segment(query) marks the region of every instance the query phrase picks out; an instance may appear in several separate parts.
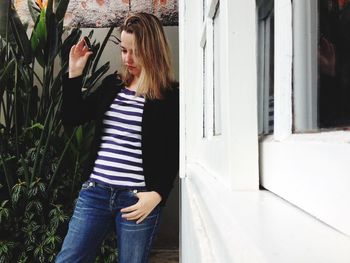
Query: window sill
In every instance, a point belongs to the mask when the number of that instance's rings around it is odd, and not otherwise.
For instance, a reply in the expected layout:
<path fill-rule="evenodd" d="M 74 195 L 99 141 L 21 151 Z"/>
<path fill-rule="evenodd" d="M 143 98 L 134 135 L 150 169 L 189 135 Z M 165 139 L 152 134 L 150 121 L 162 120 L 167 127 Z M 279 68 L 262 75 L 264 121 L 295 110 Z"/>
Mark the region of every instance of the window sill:
<path fill-rule="evenodd" d="M 185 242 L 182 251 L 183 262 L 190 262 L 191 256 L 199 258 L 205 257 L 205 253 L 211 253 L 217 262 L 250 262 L 286 263 L 290 262 L 307 263 L 329 262 L 342 263 L 350 262 L 350 238 L 275 195 L 267 191 L 234 191 L 229 189 L 225 183 L 198 165 L 189 165 L 187 171 L 187 177 L 182 180 L 182 204 L 188 203 L 183 206 L 182 230 L 191 228 L 193 226 L 192 232 L 200 231 L 209 243 L 210 252 L 197 252 L 186 245 L 186 238 L 192 243 L 202 240 L 191 240 L 194 236 L 200 237 L 201 235 L 187 235 L 182 231 L 182 238 Z M 201 219 L 194 222 L 191 216 L 186 217 L 186 213 L 192 215 L 197 214 Z M 202 222 L 202 226 L 197 225 Z M 187 205 L 193 203 L 196 205 Z"/>

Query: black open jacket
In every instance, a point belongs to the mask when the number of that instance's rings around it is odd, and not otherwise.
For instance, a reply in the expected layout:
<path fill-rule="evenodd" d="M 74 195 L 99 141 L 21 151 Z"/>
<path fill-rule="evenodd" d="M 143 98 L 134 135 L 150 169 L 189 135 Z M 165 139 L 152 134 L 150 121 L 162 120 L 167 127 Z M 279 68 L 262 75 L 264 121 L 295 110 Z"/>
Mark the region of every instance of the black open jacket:
<path fill-rule="evenodd" d="M 142 121 L 142 139 L 141 143 L 144 175 L 145 179 L 146 187 L 148 191 L 155 191 L 161 195 L 162 199 L 160 205 L 164 205 L 173 186 L 174 180 L 178 172 L 179 162 L 179 92 L 177 87 L 166 91 L 163 95 L 164 99 L 156 99 L 154 100 L 146 99 L 144 106 Z M 84 98 L 82 95 L 82 77 L 69 78 L 67 73 L 63 79 L 63 93 L 62 118 L 64 125 L 74 126 L 82 124 L 89 121 L 94 120 L 96 127 L 90 153 L 84 172 L 85 179 L 89 177 L 93 169 L 97 154 L 100 145 L 102 132 L 102 123 L 104 115 L 123 86 L 122 80 L 118 79 L 116 74 L 111 74 L 104 79 L 101 86 Z"/>

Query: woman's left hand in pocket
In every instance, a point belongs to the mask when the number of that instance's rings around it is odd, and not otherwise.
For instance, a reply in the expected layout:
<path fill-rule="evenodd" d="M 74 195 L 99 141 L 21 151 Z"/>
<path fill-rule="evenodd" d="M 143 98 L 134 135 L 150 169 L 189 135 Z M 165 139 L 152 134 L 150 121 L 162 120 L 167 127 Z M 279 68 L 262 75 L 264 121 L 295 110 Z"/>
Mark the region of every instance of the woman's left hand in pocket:
<path fill-rule="evenodd" d="M 154 191 L 149 191 L 151 192 L 140 192 L 135 195 L 139 198 L 139 199 L 137 203 L 131 206 L 121 209 L 122 214 L 122 218 L 124 218 L 128 220 L 137 220 L 136 223 L 138 224 L 142 222 L 153 210 L 160 202 L 162 198 L 161 197 L 158 193 Z"/>

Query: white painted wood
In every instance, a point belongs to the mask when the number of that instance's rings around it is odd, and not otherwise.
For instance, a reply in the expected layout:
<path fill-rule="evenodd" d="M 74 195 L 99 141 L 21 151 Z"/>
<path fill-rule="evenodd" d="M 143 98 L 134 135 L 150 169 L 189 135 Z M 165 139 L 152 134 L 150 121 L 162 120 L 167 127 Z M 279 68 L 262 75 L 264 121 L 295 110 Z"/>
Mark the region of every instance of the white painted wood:
<path fill-rule="evenodd" d="M 213 53 L 212 19 L 206 17 L 205 24 L 206 30 L 203 29 L 203 23 L 200 9 L 202 6 L 202 1 L 195 1 L 191 2 L 186 2 L 186 11 L 192 14 L 186 18 L 186 32 L 185 39 L 183 68 L 184 76 L 183 88 L 185 93 L 186 115 L 185 121 L 186 129 L 186 158 L 200 160 L 206 165 L 208 169 L 217 171 L 220 176 L 228 178 L 229 174 L 228 170 L 229 160 L 227 141 L 229 136 L 227 132 L 229 123 L 229 113 L 225 108 L 221 108 L 222 116 L 222 136 L 213 136 Z M 203 57 L 201 43 L 204 44 L 207 51 L 206 60 L 205 101 L 205 109 L 206 138 L 202 139 L 203 129 L 203 70 L 202 72 Z M 223 79 L 220 86 L 222 88 L 221 101 L 225 93 L 229 88 L 225 79 Z M 226 70 L 226 63 L 222 69 Z M 223 42 L 219 45 L 225 45 L 227 44 Z M 227 74 L 221 72 L 224 77 Z"/>
<path fill-rule="evenodd" d="M 295 206 L 302 198 L 307 204 L 308 200 L 319 201 L 315 214 L 332 211 L 323 206 L 328 202 L 327 198 L 319 199 L 323 189 L 336 189 L 331 193 L 336 196 L 336 205 L 344 205 L 349 198 L 342 190 L 348 187 L 347 163 L 349 154 L 344 134 L 321 134 L 314 137 L 291 135 L 291 72 L 292 52 L 291 1 L 283 0 L 275 1 L 279 16 L 277 22 L 279 35 L 276 41 L 278 48 L 275 57 L 279 56 L 275 84 L 279 86 L 278 100 L 279 122 L 276 137 L 271 137 L 262 143 L 262 167 L 264 174 L 264 181 L 267 185 L 282 191 L 278 192 L 283 198 L 288 197 L 291 191 L 293 205 L 267 191 L 257 191 L 259 182 L 258 171 L 257 104 L 256 39 L 255 0 L 220 0 L 222 31 L 222 57 L 220 62 L 222 78 L 222 135 L 203 139 L 202 134 L 203 83 L 202 66 L 203 59 L 201 45 L 203 23 L 202 10 L 203 2 L 199 0 L 188 1 L 183 0 L 183 5 L 179 12 L 183 22 L 180 37 L 182 42 L 180 47 L 182 95 L 185 111 L 182 121 L 185 126 L 184 150 L 185 158 L 183 168 L 186 178 L 181 179 L 181 258 L 184 263 L 201 263 L 203 258 L 210 254 L 215 262 L 224 263 L 228 262 L 309 263 L 350 262 L 350 238 L 308 214 L 310 207 L 306 214 Z M 326 175 L 333 176 L 333 180 L 325 184 L 319 180 Z M 332 169 L 338 167 L 335 158 L 341 161 L 341 172 L 334 173 Z M 336 158 L 328 156 L 335 153 Z M 286 161 L 280 165 L 275 163 Z M 321 158 L 315 158 L 319 153 Z"/>
<path fill-rule="evenodd" d="M 188 257 L 186 258 L 182 258 L 182 262 L 192 262 L 211 263 L 216 262 L 215 259 L 216 258 L 213 254 L 211 242 L 206 229 L 207 225 L 204 221 L 206 220 L 205 216 L 200 209 L 198 202 L 198 196 L 194 190 L 192 189 L 192 185 L 189 178 L 185 178 L 187 179 L 182 180 L 183 190 L 182 199 L 191 201 L 186 203 L 184 207 L 186 214 L 188 220 L 184 222 L 184 232 L 182 232 L 182 237 L 189 237 L 190 233 L 192 238 L 184 238 L 184 244 L 182 253 Z"/>
<path fill-rule="evenodd" d="M 261 145 L 261 163 L 262 183 L 264 187 L 311 214 L 329 225 L 350 236 L 350 211 L 349 207 L 350 193 L 350 178 L 349 174 L 350 168 L 350 134 L 347 132 L 328 132 L 330 133 L 312 134 L 296 134 L 283 141 L 277 141 L 270 137 L 264 140 Z"/>
<path fill-rule="evenodd" d="M 274 100 L 275 109 L 274 114 L 274 136 L 276 140 L 281 140 L 289 136 L 292 131 L 292 84 L 292 67 L 293 45 L 292 22 L 292 1 L 288 0 L 279 0 L 275 2 L 275 61 Z"/>
<path fill-rule="evenodd" d="M 188 207 L 190 202 L 195 202 L 202 218 L 201 223 L 209 240 L 210 250 L 216 258 L 213 262 L 224 263 L 241 262 L 253 263 L 257 262 L 276 263 L 311 263 L 327 263 L 331 262 L 342 263 L 350 262 L 350 238 L 337 231 L 268 191 L 232 191 L 225 183 L 198 164 L 189 162 L 187 167 L 188 177 L 182 183 L 191 186 L 182 189 L 189 192 L 183 194 Z M 184 253 L 191 254 L 193 246 L 185 249 Z M 201 243 L 200 239 L 192 239 L 193 244 Z M 188 230 L 198 227 L 194 225 L 187 225 Z M 201 262 L 200 260 L 182 262 Z M 188 232 L 182 234 L 187 236 Z"/>
<path fill-rule="evenodd" d="M 233 189 L 258 189 L 259 182 L 258 159 L 258 153 L 257 100 L 257 62 L 256 45 L 257 39 L 256 16 L 256 10 L 255 1 L 226 0 L 220 2 L 221 13 L 223 32 L 223 52 L 224 56 L 222 61 L 223 87 L 227 88 L 222 91 L 227 114 L 222 120 L 224 124 L 228 125 L 226 144 L 228 146 L 229 166 L 229 180 L 230 184 Z M 223 125 L 223 134 L 224 136 L 225 130 Z"/>

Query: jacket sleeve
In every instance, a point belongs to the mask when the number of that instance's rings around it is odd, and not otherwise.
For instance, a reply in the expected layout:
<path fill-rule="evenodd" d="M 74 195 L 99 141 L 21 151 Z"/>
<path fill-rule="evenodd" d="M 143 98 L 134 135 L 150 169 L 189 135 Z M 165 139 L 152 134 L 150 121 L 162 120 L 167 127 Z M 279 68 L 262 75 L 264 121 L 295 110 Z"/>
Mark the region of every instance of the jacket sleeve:
<path fill-rule="evenodd" d="M 168 117 L 164 124 L 166 128 L 166 135 L 164 157 L 164 162 L 159 165 L 163 168 L 159 169 L 164 172 L 158 177 L 158 184 L 155 184 L 153 190 L 159 193 L 162 197 L 161 205 L 165 204 L 172 189 L 174 184 L 175 179 L 178 174 L 179 166 L 179 90 L 175 89 L 169 101 L 169 106 L 166 114 Z"/>
<path fill-rule="evenodd" d="M 62 104 L 61 115 L 63 124 L 75 126 L 80 125 L 91 120 L 95 119 L 96 111 L 96 107 L 101 90 L 102 87 L 98 87 L 95 91 L 90 93 L 83 99 L 82 86 L 83 77 L 81 76 L 73 78 L 69 78 L 67 73 L 63 77 L 63 90 L 62 97 L 63 95 Z"/>

